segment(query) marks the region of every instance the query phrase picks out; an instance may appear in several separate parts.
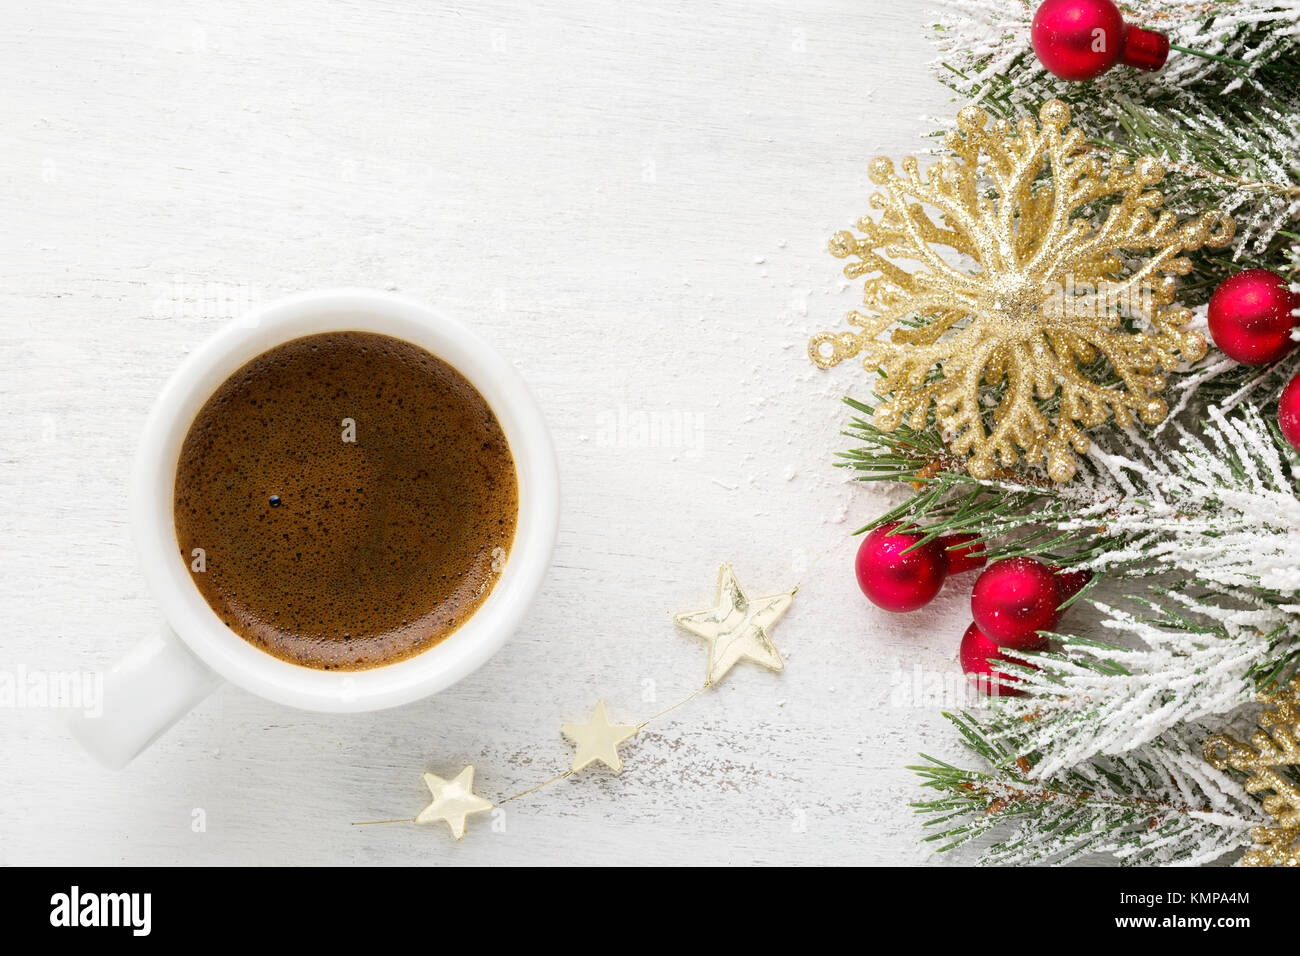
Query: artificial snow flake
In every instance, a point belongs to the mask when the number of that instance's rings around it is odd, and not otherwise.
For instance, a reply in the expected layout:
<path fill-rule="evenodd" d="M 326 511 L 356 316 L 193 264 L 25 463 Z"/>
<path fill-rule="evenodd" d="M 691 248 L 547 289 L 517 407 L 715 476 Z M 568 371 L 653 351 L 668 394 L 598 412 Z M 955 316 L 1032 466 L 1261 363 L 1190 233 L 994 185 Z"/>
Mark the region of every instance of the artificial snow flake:
<path fill-rule="evenodd" d="M 1166 164 L 1150 156 L 1133 162 L 1123 154 L 1099 155 L 1086 146 L 1082 132 L 1068 128 L 1069 109 L 1055 99 L 1013 127 L 973 105 L 962 109 L 947 144 L 955 155 L 941 160 L 921 175 L 914 157 L 905 158 L 901 177 L 886 157 L 871 161 L 869 175 L 882 190 L 869 198 L 881 218 L 859 220 L 860 237 L 842 231 L 830 241 L 832 255 L 855 259 L 844 268 L 848 278 L 866 277 L 864 302 L 870 313 L 851 312 L 847 320 L 860 331 L 817 334 L 808 344 L 811 360 L 824 369 L 860 353 L 868 370 L 882 370 L 873 424 L 886 433 L 904 423 L 923 430 L 932 410 L 949 446 L 975 478 L 988 478 L 1024 457 L 1031 464 L 1043 463 L 1054 482 L 1069 481 L 1090 443 L 1085 431 L 1112 419 L 1121 426 L 1162 421 L 1169 409 L 1162 397 L 1167 373 L 1206 354 L 1204 337 L 1185 328 L 1193 314 L 1174 303 L 1173 280 L 1191 269 L 1181 252 L 1230 242 L 1233 222 L 1216 211 L 1182 221 L 1162 208 L 1163 195 L 1153 188 L 1165 176 Z M 955 266 L 940 252 L 943 246 L 975 259 L 977 270 Z M 919 261 L 922 268 L 909 272 L 893 260 Z"/>

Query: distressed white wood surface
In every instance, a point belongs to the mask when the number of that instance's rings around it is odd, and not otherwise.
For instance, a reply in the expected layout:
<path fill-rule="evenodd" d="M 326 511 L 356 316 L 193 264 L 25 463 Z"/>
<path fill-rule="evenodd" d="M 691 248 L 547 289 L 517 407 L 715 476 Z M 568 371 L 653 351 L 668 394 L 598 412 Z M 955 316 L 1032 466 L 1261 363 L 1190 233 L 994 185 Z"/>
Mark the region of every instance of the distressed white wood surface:
<path fill-rule="evenodd" d="M 456 687 L 412 707 L 355 717 L 295 713 L 226 686 L 123 773 L 99 771 L 42 709 L 0 710 L 0 863 L 917 863 L 931 860 L 907 801 L 920 793 L 905 765 L 920 751 L 956 756 L 936 699 L 910 701 L 913 676 L 954 677 L 969 585 L 949 588 L 929 609 L 898 619 L 870 609 L 853 584 L 849 532 L 882 510 L 890 492 L 851 484 L 831 464 L 846 415 L 838 397 L 861 386 L 861 369 L 816 372 L 804 354 L 809 333 L 838 326 L 858 298 L 826 251 L 827 238 L 866 212 L 868 158 L 917 150 L 949 98 L 928 72 L 923 10 L 883 0 L 480 3 L 6 3 L 0 50 L 4 232 L 0 233 L 0 460 L 0 669 L 100 667 L 161 621 L 138 573 L 125 526 L 124 488 L 136 437 L 152 398 L 185 353 L 246 303 L 336 283 L 402 290 L 472 322 L 523 370 L 550 419 L 562 466 L 565 506 L 554 568 L 526 627 L 490 664 Z M 748 665 L 626 746 L 622 778 L 596 770 L 509 805 L 503 833 L 477 817 L 460 845 L 435 828 L 350 826 L 351 821 L 414 815 L 427 801 L 419 774 L 477 764 L 477 790 L 491 799 L 527 788 L 566 766 L 570 751 L 558 728 L 606 698 L 614 719 L 642 718 L 691 690 L 704 675 L 704 647 L 671 625 L 669 612 L 707 605 L 723 558 L 753 593 L 803 586 L 773 638 L 790 659 L 780 676 Z"/>

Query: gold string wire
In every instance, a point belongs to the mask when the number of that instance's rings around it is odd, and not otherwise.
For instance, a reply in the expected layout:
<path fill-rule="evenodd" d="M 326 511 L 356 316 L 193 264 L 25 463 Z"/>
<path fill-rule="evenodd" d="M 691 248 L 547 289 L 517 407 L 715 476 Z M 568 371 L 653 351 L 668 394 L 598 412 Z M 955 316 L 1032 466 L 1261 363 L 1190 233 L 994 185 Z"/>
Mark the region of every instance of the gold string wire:
<path fill-rule="evenodd" d="M 498 801 L 495 806 L 501 805 L 528 795 L 540 790 L 554 783 L 573 775 L 574 771 L 570 769 L 556 775 L 538 784 L 531 788 L 504 798 Z"/>
<path fill-rule="evenodd" d="M 650 723 L 662 717 L 689 702 L 709 688 L 713 686 L 713 682 L 706 680 L 704 684 L 682 699 L 640 722 L 637 726 L 636 733 L 638 733 Z"/>
<path fill-rule="evenodd" d="M 356 821 L 350 825 L 357 826 L 384 825 L 398 823 L 415 823 L 415 818 L 408 818 L 404 819 L 383 820 L 373 821 Z"/>

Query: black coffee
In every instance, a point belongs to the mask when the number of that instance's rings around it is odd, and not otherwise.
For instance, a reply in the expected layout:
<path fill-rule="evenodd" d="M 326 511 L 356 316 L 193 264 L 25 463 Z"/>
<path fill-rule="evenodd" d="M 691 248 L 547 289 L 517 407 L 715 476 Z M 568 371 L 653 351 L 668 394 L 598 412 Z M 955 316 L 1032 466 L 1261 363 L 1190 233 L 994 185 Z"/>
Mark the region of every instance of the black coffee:
<path fill-rule="evenodd" d="M 367 669 L 411 656 L 439 642 L 466 620 L 488 595 L 513 540 L 519 504 L 515 466 L 503 429 L 479 392 L 448 363 L 407 342 L 370 332 L 341 332 L 304 337 L 274 348 L 246 364 L 217 389 L 193 421 L 180 454 L 174 489 L 174 516 L 180 555 L 209 606 L 242 638 L 278 658 L 320 669 Z"/>

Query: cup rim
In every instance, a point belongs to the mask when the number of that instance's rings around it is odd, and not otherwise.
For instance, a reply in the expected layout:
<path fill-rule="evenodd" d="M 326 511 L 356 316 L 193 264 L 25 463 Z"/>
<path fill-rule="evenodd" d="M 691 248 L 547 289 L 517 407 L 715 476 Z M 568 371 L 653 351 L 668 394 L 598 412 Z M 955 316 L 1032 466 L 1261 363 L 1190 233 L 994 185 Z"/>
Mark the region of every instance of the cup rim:
<path fill-rule="evenodd" d="M 448 687 L 488 661 L 519 626 L 544 581 L 556 540 L 559 515 L 558 465 L 546 420 L 523 379 L 505 358 L 468 326 L 419 301 L 397 294 L 343 287 L 293 295 L 260 306 L 222 328 L 188 356 L 168 380 L 149 413 L 136 454 L 128 508 L 131 529 L 146 580 L 171 627 L 199 658 L 225 679 L 261 697 L 300 709 L 336 712 L 376 710 L 408 703 Z M 463 624 L 437 644 L 409 658 L 365 670 L 326 671 L 284 661 L 248 643 L 220 620 L 196 587 L 178 549 L 173 516 L 174 484 L 181 445 L 200 408 L 223 382 L 247 361 L 278 345 L 303 336 L 332 331 L 370 331 L 406 340 L 447 361 L 472 383 L 495 413 L 511 449 L 519 485 L 519 509 L 514 542 L 492 592 Z"/>

